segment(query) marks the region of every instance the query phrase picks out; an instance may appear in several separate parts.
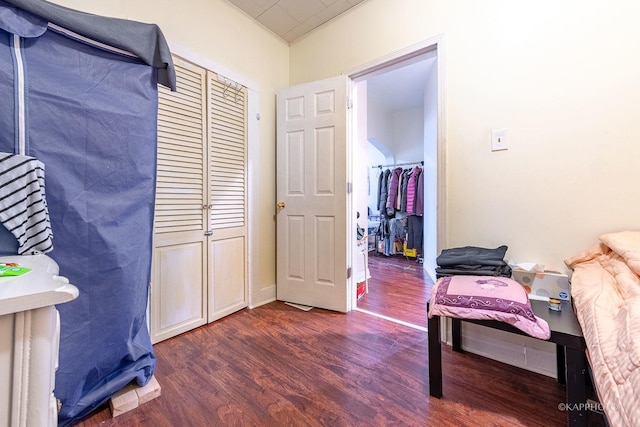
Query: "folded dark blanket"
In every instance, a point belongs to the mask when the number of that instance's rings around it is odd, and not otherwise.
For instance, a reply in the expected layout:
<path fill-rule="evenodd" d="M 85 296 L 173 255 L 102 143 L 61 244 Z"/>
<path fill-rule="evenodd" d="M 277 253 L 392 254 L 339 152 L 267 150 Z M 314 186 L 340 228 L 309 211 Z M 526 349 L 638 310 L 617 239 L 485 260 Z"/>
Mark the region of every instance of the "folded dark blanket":
<path fill-rule="evenodd" d="M 503 261 L 501 265 L 497 266 L 467 266 L 463 265 L 443 267 L 436 267 L 436 278 L 439 278 L 447 276 L 463 275 L 484 276 L 490 276 L 511 277 L 512 273 L 512 268 Z"/>
<path fill-rule="evenodd" d="M 463 265 L 472 266 L 476 265 L 491 266 L 500 266 L 504 264 L 504 258 L 508 248 L 505 244 L 497 248 L 492 249 L 470 246 L 452 248 L 443 250 L 436 260 L 439 267 L 458 266 Z"/>

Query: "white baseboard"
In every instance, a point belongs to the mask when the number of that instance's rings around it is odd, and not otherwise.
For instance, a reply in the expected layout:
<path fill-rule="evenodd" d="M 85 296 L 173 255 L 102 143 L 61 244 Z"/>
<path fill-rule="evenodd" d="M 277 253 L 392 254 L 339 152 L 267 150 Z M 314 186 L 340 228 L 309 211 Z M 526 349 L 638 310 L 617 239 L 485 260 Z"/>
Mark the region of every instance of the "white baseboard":
<path fill-rule="evenodd" d="M 276 284 L 270 286 L 259 289 L 257 292 L 252 292 L 250 295 L 249 308 L 255 308 L 268 303 L 272 302 L 276 300 Z"/>

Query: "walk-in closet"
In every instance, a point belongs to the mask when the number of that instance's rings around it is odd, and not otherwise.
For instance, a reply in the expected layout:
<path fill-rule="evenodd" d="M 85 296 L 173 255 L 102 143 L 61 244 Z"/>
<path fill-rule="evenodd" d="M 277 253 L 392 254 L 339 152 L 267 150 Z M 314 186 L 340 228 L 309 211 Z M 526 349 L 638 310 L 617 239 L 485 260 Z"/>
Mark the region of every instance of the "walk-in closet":
<path fill-rule="evenodd" d="M 366 141 L 357 143 L 358 164 L 355 168 L 355 185 L 358 228 L 365 237 L 358 236 L 359 250 L 357 260 L 365 260 L 366 269 L 356 265 L 357 297 L 357 308 L 421 327 L 426 326 L 425 306 L 432 282 L 423 262 L 426 248 L 427 261 L 431 259 L 435 240 L 436 217 L 430 209 L 435 205 L 435 191 L 430 189 L 437 184 L 432 166 L 437 163 L 434 155 L 437 138 L 435 108 L 438 90 L 434 87 L 436 68 L 436 55 L 428 55 L 422 58 L 393 66 L 365 79 L 358 88 L 358 102 L 366 101 L 366 118 L 357 120 L 362 134 L 366 134 Z M 366 257 L 360 257 L 363 249 L 366 240 Z"/>

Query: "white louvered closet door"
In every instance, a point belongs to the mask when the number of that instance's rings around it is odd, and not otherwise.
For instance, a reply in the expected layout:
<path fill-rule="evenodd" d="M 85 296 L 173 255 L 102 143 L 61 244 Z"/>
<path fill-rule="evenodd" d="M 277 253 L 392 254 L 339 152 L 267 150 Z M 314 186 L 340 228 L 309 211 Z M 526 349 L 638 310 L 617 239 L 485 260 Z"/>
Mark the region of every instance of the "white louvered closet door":
<path fill-rule="evenodd" d="M 158 136 L 158 161 L 153 266 L 150 311 L 152 343 L 158 342 L 217 319 L 248 306 L 247 267 L 247 212 L 246 89 L 198 66 L 174 57 L 177 77 L 177 93 L 159 87 Z"/>
<path fill-rule="evenodd" d="M 150 315 L 151 323 L 151 340 L 155 343 L 202 325 L 207 322 L 207 216 L 207 192 L 206 181 L 207 159 L 205 140 L 206 136 L 206 70 L 175 58 L 177 81 L 177 93 L 159 86 L 158 131 L 158 158 L 151 299 Z"/>
<path fill-rule="evenodd" d="M 210 165 L 209 176 L 210 200 L 210 228 L 212 235 L 210 246 L 209 294 L 208 317 L 210 322 L 248 306 L 247 265 L 247 150 L 246 114 L 247 110 L 246 89 L 236 83 L 209 71 L 208 78 L 208 141 Z"/>

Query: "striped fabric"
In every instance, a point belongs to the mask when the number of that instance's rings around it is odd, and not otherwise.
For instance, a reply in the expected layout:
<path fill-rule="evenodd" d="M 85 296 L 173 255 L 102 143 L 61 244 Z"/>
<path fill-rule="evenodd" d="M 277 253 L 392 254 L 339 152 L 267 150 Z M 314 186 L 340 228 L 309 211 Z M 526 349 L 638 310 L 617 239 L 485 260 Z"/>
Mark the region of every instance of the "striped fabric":
<path fill-rule="evenodd" d="M 0 221 L 16 238 L 19 244 L 18 251 L 19 255 L 50 252 L 53 248 L 51 226 L 45 197 L 44 178 L 44 164 L 32 157 L 7 153 L 0 153 Z"/>

